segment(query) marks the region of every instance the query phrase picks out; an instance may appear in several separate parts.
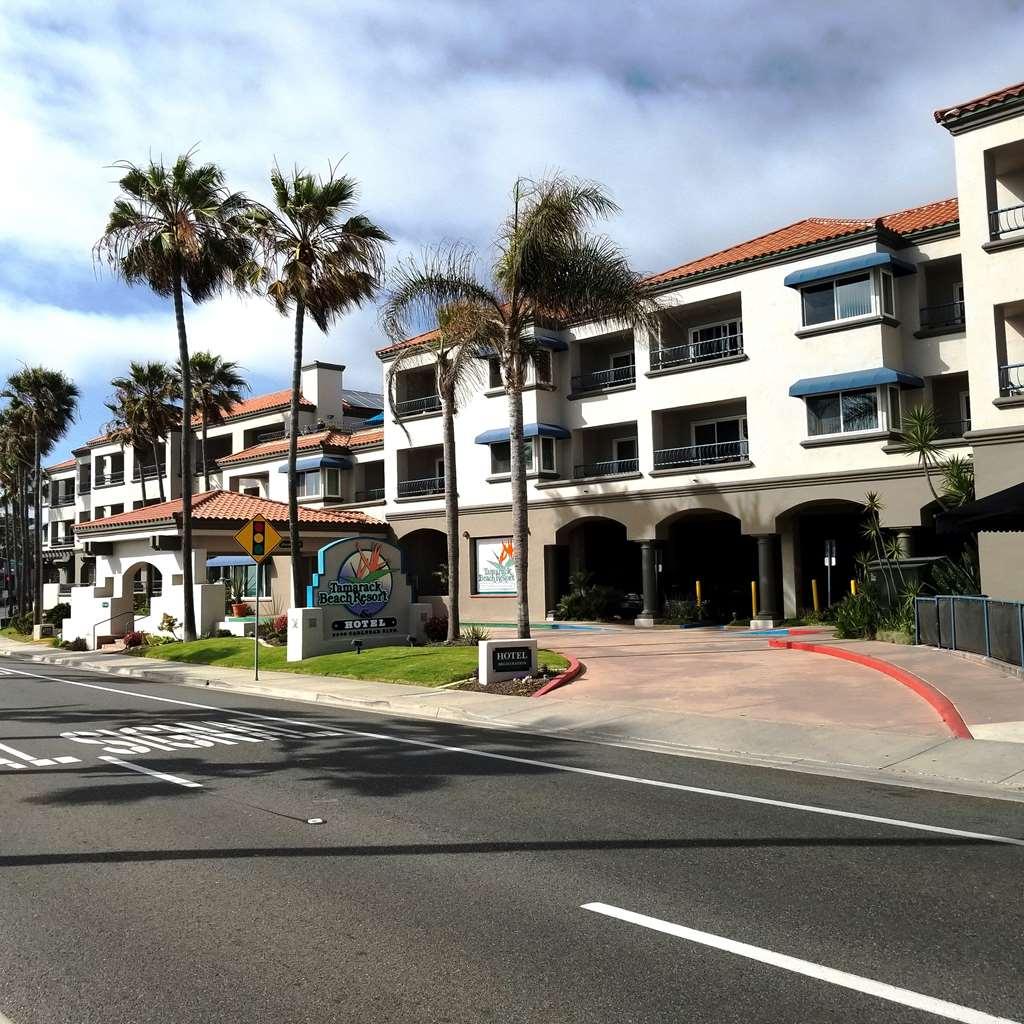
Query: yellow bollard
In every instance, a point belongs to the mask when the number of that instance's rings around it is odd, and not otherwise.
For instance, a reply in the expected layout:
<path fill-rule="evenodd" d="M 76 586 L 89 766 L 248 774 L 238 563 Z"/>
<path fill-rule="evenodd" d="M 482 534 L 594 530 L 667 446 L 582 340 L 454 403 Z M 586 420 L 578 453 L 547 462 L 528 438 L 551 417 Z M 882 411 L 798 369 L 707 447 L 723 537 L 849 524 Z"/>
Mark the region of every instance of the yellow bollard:
<path fill-rule="evenodd" d="M 820 606 L 820 602 L 817 579 L 812 579 L 811 583 L 812 589 L 812 599 L 813 609 L 815 613 L 819 613 L 821 609 Z"/>
<path fill-rule="evenodd" d="M 757 618 L 757 582 L 753 579 L 751 582 L 751 602 L 752 618 Z"/>
<path fill-rule="evenodd" d="M 850 591 L 853 596 L 857 596 L 857 584 L 856 579 L 850 579 Z"/>
<path fill-rule="evenodd" d="M 702 601 L 702 581 L 698 579 L 695 582 L 696 604 L 701 607 Z"/>

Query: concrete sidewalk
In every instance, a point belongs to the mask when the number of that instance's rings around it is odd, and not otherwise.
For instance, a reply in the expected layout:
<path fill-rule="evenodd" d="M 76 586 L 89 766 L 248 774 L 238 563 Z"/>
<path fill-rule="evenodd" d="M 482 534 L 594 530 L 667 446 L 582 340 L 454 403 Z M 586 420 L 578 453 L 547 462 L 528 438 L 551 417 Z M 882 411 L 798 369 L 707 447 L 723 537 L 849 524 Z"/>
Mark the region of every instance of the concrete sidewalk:
<path fill-rule="evenodd" d="M 580 699 L 585 680 L 541 698 L 506 696 L 268 671 L 258 684 L 249 670 L 187 665 L 131 656 L 64 652 L 0 639 L 0 653 L 123 677 L 321 703 L 367 711 L 490 727 L 822 774 L 1024 801 L 1024 744 L 985 740 L 957 740 L 943 734 L 771 721 L 674 711 L 623 700 Z"/>

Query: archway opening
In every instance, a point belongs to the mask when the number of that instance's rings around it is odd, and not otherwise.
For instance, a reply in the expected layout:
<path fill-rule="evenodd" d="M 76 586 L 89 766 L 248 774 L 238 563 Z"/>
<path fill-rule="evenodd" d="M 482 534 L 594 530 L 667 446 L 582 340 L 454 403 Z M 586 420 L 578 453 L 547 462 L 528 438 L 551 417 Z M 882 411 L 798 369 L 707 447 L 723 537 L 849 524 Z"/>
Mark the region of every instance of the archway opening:
<path fill-rule="evenodd" d="M 856 558 L 862 552 L 870 553 L 871 542 L 864 534 L 865 519 L 863 506 L 856 502 L 823 500 L 811 502 L 791 510 L 779 519 L 792 530 L 793 572 L 794 589 L 793 602 L 798 612 L 812 610 L 814 606 L 814 590 L 816 581 L 819 605 L 823 609 L 841 600 L 850 590 L 850 581 L 857 577 Z"/>
<path fill-rule="evenodd" d="M 639 544 L 627 539 L 626 526 L 614 520 L 595 517 L 575 520 L 556 531 L 555 597 L 560 600 L 571 592 L 574 584 L 585 579 L 589 585 L 612 590 L 601 617 L 634 617 L 641 607 L 642 570 Z"/>
<path fill-rule="evenodd" d="M 448 591 L 447 538 L 444 532 L 428 528 L 422 528 L 405 535 L 400 542 L 405 560 L 405 569 L 408 581 L 417 597 L 438 596 L 446 595 Z"/>

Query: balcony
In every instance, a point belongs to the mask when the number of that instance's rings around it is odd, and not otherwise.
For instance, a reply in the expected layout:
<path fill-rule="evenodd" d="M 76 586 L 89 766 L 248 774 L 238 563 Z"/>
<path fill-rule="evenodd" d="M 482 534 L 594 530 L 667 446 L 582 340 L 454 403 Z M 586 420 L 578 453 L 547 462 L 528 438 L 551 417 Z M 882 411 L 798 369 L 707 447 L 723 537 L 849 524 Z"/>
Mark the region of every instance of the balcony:
<path fill-rule="evenodd" d="M 998 369 L 999 375 L 999 387 L 1001 397 L 1018 397 L 1024 395 L 1024 363 L 1000 365 Z"/>
<path fill-rule="evenodd" d="M 571 391 L 575 394 L 585 394 L 617 387 L 635 384 L 636 375 L 634 363 L 626 365 L 613 367 L 573 376 L 571 380 Z"/>
<path fill-rule="evenodd" d="M 443 495 L 445 491 L 445 482 L 443 476 L 437 476 L 417 479 L 398 481 L 398 498 L 426 497 L 430 496 Z M 383 487 L 379 493 L 383 498 Z"/>
<path fill-rule="evenodd" d="M 99 488 L 123 484 L 125 478 L 123 469 L 120 471 L 116 471 L 106 474 L 97 473 L 94 480 L 94 487 Z"/>
<path fill-rule="evenodd" d="M 718 338 L 700 341 L 696 340 L 681 344 L 655 348 L 651 352 L 651 371 L 660 371 L 676 369 L 689 365 L 741 357 L 744 353 L 742 329 Z"/>
<path fill-rule="evenodd" d="M 385 500 L 385 488 L 381 486 L 379 487 L 356 491 L 355 496 L 355 502 L 368 502 Z"/>
<path fill-rule="evenodd" d="M 661 469 L 708 466 L 749 461 L 749 442 L 745 439 L 654 450 L 654 469 Z"/>
<path fill-rule="evenodd" d="M 990 233 L 993 241 L 997 241 L 1024 231 L 1024 203 L 995 209 L 989 211 Z"/>
<path fill-rule="evenodd" d="M 82 495 L 90 493 L 92 487 L 91 480 L 80 480 L 78 488 L 78 493 Z"/>
<path fill-rule="evenodd" d="M 75 501 L 75 495 L 73 492 L 69 494 L 65 493 L 58 493 L 51 498 L 50 504 L 52 508 L 64 507 L 69 505 L 73 505 Z"/>
<path fill-rule="evenodd" d="M 936 440 L 946 440 L 962 438 L 965 433 L 971 429 L 971 419 L 956 419 L 944 420 L 936 420 Z"/>
<path fill-rule="evenodd" d="M 424 415 L 440 411 L 442 402 L 437 394 L 430 394 L 417 397 L 404 399 L 395 403 L 396 414 L 401 418 L 412 416 Z"/>
<path fill-rule="evenodd" d="M 963 330 L 965 326 L 965 305 L 963 301 L 950 302 L 922 307 L 920 311 L 920 329 L 922 333 L 936 334 Z"/>

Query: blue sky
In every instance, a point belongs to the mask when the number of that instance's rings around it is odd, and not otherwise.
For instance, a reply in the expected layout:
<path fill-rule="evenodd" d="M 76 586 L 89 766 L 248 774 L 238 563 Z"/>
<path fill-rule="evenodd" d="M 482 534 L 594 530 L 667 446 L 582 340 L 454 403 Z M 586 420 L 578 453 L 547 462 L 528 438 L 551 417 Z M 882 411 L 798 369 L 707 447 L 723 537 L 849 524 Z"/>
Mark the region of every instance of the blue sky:
<path fill-rule="evenodd" d="M 0 173 L 0 376 L 28 361 L 65 369 L 84 390 L 80 419 L 53 458 L 100 431 L 110 379 L 132 358 L 175 358 L 176 346 L 169 305 L 139 289 L 127 289 L 93 267 L 90 254 L 114 195 L 113 160 L 175 155 L 193 145 L 225 168 L 232 186 L 264 199 L 272 160 L 321 170 L 338 157 L 363 184 L 363 208 L 395 236 L 392 258 L 445 238 L 487 246 L 515 176 L 558 169 L 605 183 L 623 209 L 607 228 L 644 272 L 662 269 L 809 215 L 869 216 L 954 194 L 951 138 L 931 119 L 932 110 L 1020 79 L 1024 8 L 1018 0 L 864 0 L 831 2 L 711 0 L 457 2 L 453 0 L 293 0 L 289 4 L 223 0 L 132 3 L 5 0 L 0 15 L 0 132 L 6 151 Z M 264 300 L 224 298 L 187 311 L 191 346 L 219 352 L 244 364 L 258 393 L 287 385 L 291 328 Z M 350 387 L 379 388 L 374 309 L 348 316 L 326 336 L 308 331 L 307 356 L 345 363 Z"/>

